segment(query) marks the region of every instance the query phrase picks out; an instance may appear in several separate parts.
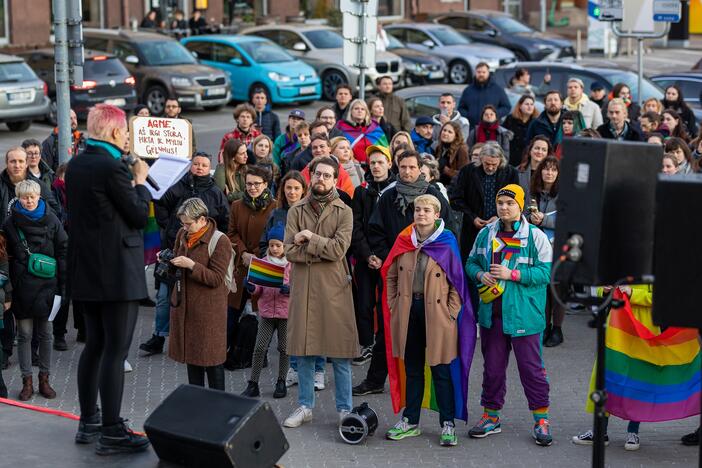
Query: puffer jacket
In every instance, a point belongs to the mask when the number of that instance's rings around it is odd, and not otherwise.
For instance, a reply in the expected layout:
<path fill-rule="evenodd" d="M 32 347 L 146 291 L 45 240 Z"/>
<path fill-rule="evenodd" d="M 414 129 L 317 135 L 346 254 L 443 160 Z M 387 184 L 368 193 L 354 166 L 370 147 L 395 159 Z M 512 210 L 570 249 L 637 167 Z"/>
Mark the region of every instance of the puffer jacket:
<path fill-rule="evenodd" d="M 269 287 L 264 287 L 257 285 L 252 296 L 257 300 L 259 316 L 263 318 L 271 318 L 288 319 L 288 314 L 289 294 L 283 294 L 279 288 Z M 286 262 L 284 274 L 284 285 L 288 285 L 291 267 L 291 263 Z M 263 259 L 270 262 L 270 258 L 267 254 Z"/>

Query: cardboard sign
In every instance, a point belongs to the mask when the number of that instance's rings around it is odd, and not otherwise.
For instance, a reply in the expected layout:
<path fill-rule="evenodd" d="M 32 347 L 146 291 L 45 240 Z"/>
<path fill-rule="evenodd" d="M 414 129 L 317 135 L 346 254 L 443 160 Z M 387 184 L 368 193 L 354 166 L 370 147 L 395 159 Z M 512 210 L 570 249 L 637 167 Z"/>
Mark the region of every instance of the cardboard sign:
<path fill-rule="evenodd" d="M 131 118 L 129 123 L 130 141 L 130 152 L 141 158 L 157 159 L 161 153 L 189 159 L 192 157 L 192 127 L 189 120 L 152 117 L 140 117 L 136 116 Z"/>

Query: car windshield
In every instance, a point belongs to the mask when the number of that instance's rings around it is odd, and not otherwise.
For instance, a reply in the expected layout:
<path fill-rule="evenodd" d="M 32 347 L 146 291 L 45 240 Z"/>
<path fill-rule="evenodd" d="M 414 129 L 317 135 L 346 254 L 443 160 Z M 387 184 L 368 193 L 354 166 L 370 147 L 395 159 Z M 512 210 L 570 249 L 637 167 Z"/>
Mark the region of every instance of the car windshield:
<path fill-rule="evenodd" d="M 506 34 L 531 33 L 535 31 L 534 30 L 520 22 L 510 17 L 506 16 L 496 16 L 490 18 L 493 23 L 497 26 L 500 31 Z"/>
<path fill-rule="evenodd" d="M 641 99 L 639 99 L 638 88 L 638 78 L 635 73 L 621 70 L 604 70 L 600 73 L 613 84 L 620 83 L 625 83 L 630 89 L 633 98 L 636 98 L 637 100 L 643 100 L 651 98 L 662 99 L 664 95 L 663 91 L 656 85 L 644 78 L 642 82 L 643 86 L 643 91 Z"/>
<path fill-rule="evenodd" d="M 193 64 L 197 63 L 195 59 L 189 51 L 179 43 L 175 41 L 146 41 L 148 42 L 137 43 L 145 59 L 146 65 L 157 66 L 161 66 L 187 64 Z"/>
<path fill-rule="evenodd" d="M 287 62 L 295 60 L 295 59 L 280 47 L 268 41 L 257 41 L 253 42 L 244 42 L 237 44 L 257 63 L 270 63 Z"/>
<path fill-rule="evenodd" d="M 124 76 L 129 74 L 125 68 L 117 58 L 110 58 L 108 59 L 101 59 L 85 60 L 84 67 L 84 76 Z"/>
<path fill-rule="evenodd" d="M 399 40 L 395 37 L 390 34 L 385 35 L 388 39 L 388 44 L 389 42 L 387 49 L 389 50 L 401 48 L 405 48 L 405 45 Z"/>
<path fill-rule="evenodd" d="M 429 31 L 441 42 L 441 44 L 446 46 L 457 45 L 469 44 L 470 43 L 465 37 L 461 35 L 453 29 L 445 28 L 434 28 Z"/>
<path fill-rule="evenodd" d="M 314 30 L 303 32 L 303 35 L 312 43 L 315 48 L 322 49 L 326 49 L 343 48 L 343 37 L 335 31 L 327 30 Z"/>
<path fill-rule="evenodd" d="M 0 64 L 0 83 L 29 81 L 37 79 L 30 67 L 25 62 L 14 62 L 10 63 L 4 63 Z"/>

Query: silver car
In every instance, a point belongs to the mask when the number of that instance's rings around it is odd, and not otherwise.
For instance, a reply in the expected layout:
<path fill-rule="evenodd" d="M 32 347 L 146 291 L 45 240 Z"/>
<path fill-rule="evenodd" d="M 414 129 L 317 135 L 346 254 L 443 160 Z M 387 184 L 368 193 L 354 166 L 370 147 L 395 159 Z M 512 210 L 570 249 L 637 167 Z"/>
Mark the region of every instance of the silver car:
<path fill-rule="evenodd" d="M 21 132 L 28 129 L 34 119 L 43 119 L 48 112 L 50 103 L 48 96 L 48 89 L 45 83 L 37 77 L 33 70 L 25 63 L 23 59 L 15 56 L 0 54 L 0 122 L 5 122 L 11 132 Z"/>
<path fill-rule="evenodd" d="M 341 84 L 350 84 L 358 89 L 359 71 L 355 68 L 345 66 L 342 62 L 343 52 L 343 37 L 339 32 L 329 27 L 313 25 L 284 24 L 262 26 L 245 29 L 240 34 L 258 36 L 266 38 L 278 44 L 300 59 L 314 67 L 322 82 L 322 97 L 327 100 L 334 100 L 336 87 Z M 404 71 L 401 58 L 394 54 L 387 52 L 376 52 L 376 65 L 366 72 L 366 89 L 375 89 L 375 80 L 381 76 L 390 76 L 396 84 L 400 81 Z"/>
<path fill-rule="evenodd" d="M 493 71 L 502 65 L 517 61 L 514 53 L 502 47 L 484 44 L 474 43 L 449 26 L 430 23 L 401 23 L 385 26 L 386 32 L 397 38 L 410 48 L 442 58 L 448 65 L 449 83 L 460 84 L 468 83 L 472 80 L 473 72 L 480 62 L 486 62 Z"/>

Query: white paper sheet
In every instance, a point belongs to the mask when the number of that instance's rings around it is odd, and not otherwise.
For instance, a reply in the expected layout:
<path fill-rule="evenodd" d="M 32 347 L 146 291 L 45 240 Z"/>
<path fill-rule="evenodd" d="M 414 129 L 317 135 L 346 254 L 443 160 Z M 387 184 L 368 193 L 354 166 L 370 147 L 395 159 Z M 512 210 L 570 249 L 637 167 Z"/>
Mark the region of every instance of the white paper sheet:
<path fill-rule="evenodd" d="M 62 300 L 62 296 L 55 295 L 51 311 L 49 316 L 48 321 L 52 322 L 55 318 L 60 308 Z"/>
<path fill-rule="evenodd" d="M 153 199 L 159 200 L 169 188 L 179 181 L 187 172 L 191 165 L 191 161 L 183 158 L 161 153 L 159 157 L 149 169 L 149 174 L 154 181 L 159 185 L 159 190 L 157 191 L 147 183 L 146 187 L 151 192 Z"/>

